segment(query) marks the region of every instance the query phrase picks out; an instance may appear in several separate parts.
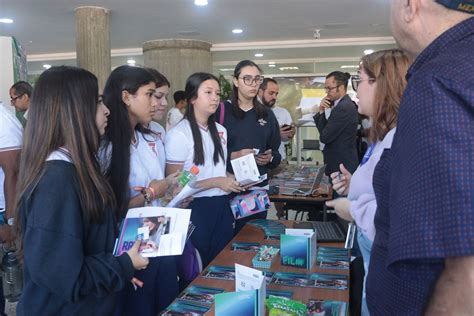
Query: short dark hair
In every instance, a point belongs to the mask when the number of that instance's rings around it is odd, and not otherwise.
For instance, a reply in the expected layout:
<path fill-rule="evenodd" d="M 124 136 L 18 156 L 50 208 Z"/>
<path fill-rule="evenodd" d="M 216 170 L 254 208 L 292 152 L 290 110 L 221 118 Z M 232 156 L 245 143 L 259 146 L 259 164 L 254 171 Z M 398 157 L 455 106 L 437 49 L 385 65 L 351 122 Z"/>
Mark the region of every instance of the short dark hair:
<path fill-rule="evenodd" d="M 173 95 L 173 96 L 175 103 L 176 104 L 183 100 L 185 101 L 186 99 L 185 91 L 181 90 L 176 91 Z"/>
<path fill-rule="evenodd" d="M 278 85 L 277 81 L 272 78 L 264 78 L 264 79 L 261 85 L 260 84 L 260 89 L 263 91 L 265 91 L 267 88 L 269 82 L 271 82 L 275 84 L 276 85 Z"/>
<path fill-rule="evenodd" d="M 347 90 L 348 83 L 351 76 L 350 73 L 338 71 L 334 71 L 332 72 L 326 76 L 326 79 L 329 79 L 330 77 L 334 77 L 334 78 L 337 83 L 337 85 L 344 85 L 345 89 Z"/>
<path fill-rule="evenodd" d="M 28 82 L 24 81 L 19 81 L 12 85 L 11 89 L 15 89 L 15 91 L 18 96 L 26 94 L 31 98 L 32 92 L 33 92 L 33 88 Z"/>

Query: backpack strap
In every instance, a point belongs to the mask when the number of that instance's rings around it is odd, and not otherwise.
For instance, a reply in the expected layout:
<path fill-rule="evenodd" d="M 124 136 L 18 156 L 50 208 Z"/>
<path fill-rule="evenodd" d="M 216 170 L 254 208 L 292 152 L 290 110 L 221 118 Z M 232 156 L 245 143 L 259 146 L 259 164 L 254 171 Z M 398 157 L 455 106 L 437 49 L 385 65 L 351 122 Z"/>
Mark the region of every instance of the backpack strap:
<path fill-rule="evenodd" d="M 225 107 L 224 102 L 221 101 L 219 105 L 219 124 L 223 125 L 224 121 Z"/>

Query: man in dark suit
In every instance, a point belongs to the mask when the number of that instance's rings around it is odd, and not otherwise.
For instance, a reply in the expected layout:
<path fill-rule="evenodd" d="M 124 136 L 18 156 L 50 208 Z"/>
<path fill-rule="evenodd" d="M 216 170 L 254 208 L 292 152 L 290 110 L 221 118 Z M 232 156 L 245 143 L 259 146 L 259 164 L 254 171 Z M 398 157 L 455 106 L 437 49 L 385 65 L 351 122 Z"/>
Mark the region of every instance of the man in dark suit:
<path fill-rule="evenodd" d="M 327 164 L 326 173 L 328 176 L 332 173 L 340 170 L 341 162 L 347 170 L 351 173 L 355 171 L 358 165 L 357 143 L 358 113 L 355 103 L 350 98 L 347 94 L 347 87 L 351 74 L 338 71 L 335 71 L 326 76 L 325 85 L 326 96 L 321 101 L 319 107 L 319 111 L 313 118 L 320 134 L 320 142 L 324 143 L 323 155 L 325 164 Z M 328 109 L 330 109 L 330 113 L 325 113 Z"/>

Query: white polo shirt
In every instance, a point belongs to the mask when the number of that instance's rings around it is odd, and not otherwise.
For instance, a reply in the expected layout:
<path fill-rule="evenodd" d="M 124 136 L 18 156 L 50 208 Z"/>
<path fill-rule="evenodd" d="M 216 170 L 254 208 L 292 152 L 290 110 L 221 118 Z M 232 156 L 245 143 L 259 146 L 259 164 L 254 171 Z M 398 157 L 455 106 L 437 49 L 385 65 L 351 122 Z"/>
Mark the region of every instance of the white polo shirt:
<path fill-rule="evenodd" d="M 16 150 L 20 150 L 22 145 L 22 133 L 23 129 L 18 119 L 0 102 L 0 152 Z M 2 168 L 0 166 L 0 209 L 4 209 L 5 207 L 4 184 L 5 176 Z"/>
<path fill-rule="evenodd" d="M 290 113 L 284 108 L 278 106 L 274 106 L 273 105 L 272 110 L 275 115 L 278 122 L 280 129 L 284 124 L 290 125 L 293 123 L 292 120 Z M 282 141 L 279 147 L 279 152 L 282 158 L 280 159 L 286 159 L 285 144 L 286 144 L 290 141 Z"/>
<path fill-rule="evenodd" d="M 190 170 L 194 163 L 194 141 L 189 121 L 185 119 L 178 123 L 175 127 L 168 132 L 166 137 L 165 146 L 166 156 L 168 164 L 184 164 L 183 170 Z M 214 145 L 209 130 L 201 127 L 199 129 L 201 133 L 204 153 L 204 165 L 198 165 L 199 173 L 197 176 L 197 181 L 218 177 L 226 176 L 227 139 L 227 130 L 221 125 L 216 123 L 217 128 L 221 141 L 222 147 L 224 154 L 224 160 L 220 159 L 218 163 L 214 165 L 213 157 L 214 153 Z M 213 188 L 208 190 L 202 191 L 194 195 L 194 197 L 201 197 L 220 196 L 228 193 L 218 188 Z"/>

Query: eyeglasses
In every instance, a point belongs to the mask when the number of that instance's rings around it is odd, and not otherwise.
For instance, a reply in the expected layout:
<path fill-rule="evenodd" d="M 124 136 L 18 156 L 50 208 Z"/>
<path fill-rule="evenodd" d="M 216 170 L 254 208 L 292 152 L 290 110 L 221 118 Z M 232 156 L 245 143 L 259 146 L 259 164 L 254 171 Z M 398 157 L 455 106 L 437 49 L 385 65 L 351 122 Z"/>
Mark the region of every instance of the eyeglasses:
<path fill-rule="evenodd" d="M 328 93 L 332 90 L 337 88 L 341 85 L 336 85 L 338 86 L 330 87 L 324 87 L 325 92 Z"/>
<path fill-rule="evenodd" d="M 11 102 L 16 102 L 17 99 L 23 96 L 23 94 L 19 95 L 15 97 L 11 97 L 11 100 L 10 98 Z"/>
<path fill-rule="evenodd" d="M 241 77 L 238 79 L 242 79 L 245 85 L 250 86 L 254 84 L 260 85 L 263 82 L 264 78 L 265 77 L 259 76 L 254 77 L 250 76 L 243 76 L 245 77 Z"/>
<path fill-rule="evenodd" d="M 374 78 L 362 79 L 359 77 L 361 76 L 355 75 L 351 77 L 351 82 L 353 89 L 353 90 L 357 92 L 358 87 L 360 82 L 365 81 L 369 81 L 369 82 L 377 80 Z"/>

